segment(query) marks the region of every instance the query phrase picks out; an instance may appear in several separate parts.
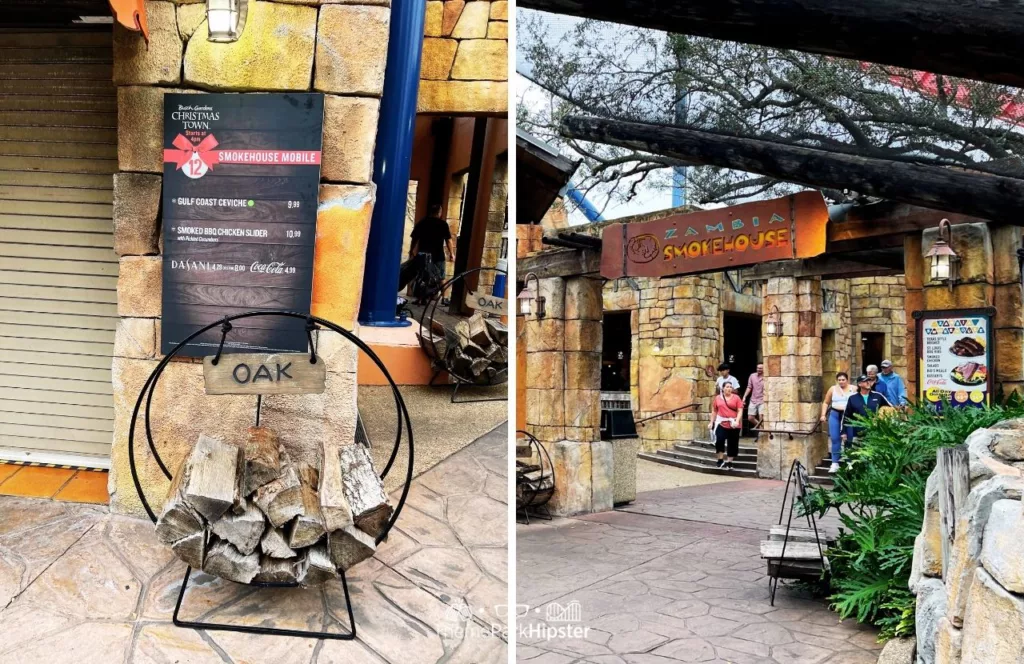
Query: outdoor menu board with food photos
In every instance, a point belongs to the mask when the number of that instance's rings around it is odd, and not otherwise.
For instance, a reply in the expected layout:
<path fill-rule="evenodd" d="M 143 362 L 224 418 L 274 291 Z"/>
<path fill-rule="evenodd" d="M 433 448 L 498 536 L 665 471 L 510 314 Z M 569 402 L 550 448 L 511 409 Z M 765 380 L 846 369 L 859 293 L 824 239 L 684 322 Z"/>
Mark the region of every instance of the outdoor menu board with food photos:
<path fill-rule="evenodd" d="M 162 353 L 166 353 L 196 330 L 232 314 L 255 310 L 286 310 L 308 313 L 310 305 L 323 128 L 323 96 L 318 94 L 167 94 L 164 98 L 164 169 L 162 201 L 163 238 Z M 303 320 L 283 317 L 261 317 L 236 320 L 224 346 L 224 352 L 300 352 L 308 349 Z M 178 353 L 185 356 L 214 355 L 222 337 L 219 325 L 192 341 Z"/>
<path fill-rule="evenodd" d="M 989 403 L 990 395 L 991 351 L 990 314 L 967 312 L 926 312 L 919 319 L 920 398 L 924 402 L 939 406 L 946 400 L 954 407 L 983 407 Z"/>

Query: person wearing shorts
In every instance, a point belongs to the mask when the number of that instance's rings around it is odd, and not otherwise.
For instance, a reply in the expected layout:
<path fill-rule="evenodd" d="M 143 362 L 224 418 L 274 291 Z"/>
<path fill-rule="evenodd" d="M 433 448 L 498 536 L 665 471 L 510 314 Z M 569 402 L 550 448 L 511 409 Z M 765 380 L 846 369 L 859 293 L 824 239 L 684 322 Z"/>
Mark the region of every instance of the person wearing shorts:
<path fill-rule="evenodd" d="M 716 467 L 720 468 L 733 469 L 733 461 L 738 454 L 740 433 L 742 428 L 741 421 L 743 406 L 743 400 L 737 395 L 731 382 L 725 382 L 722 386 L 722 393 L 716 396 L 712 403 L 711 422 L 708 428 L 715 433 L 717 460 Z"/>
<path fill-rule="evenodd" d="M 763 370 L 764 366 L 761 362 L 756 365 L 756 371 L 748 379 L 747 386 L 743 397 L 743 401 L 750 400 L 747 410 L 747 418 L 752 428 L 756 427 L 761 419 L 763 414 L 764 402 L 764 385 Z"/>

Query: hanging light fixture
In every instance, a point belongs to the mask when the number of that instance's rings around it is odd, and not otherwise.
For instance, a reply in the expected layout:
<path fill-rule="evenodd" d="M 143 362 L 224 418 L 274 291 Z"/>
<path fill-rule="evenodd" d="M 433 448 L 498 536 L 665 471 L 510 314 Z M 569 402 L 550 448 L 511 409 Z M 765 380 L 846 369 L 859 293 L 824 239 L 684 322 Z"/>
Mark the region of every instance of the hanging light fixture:
<path fill-rule="evenodd" d="M 247 11 L 247 0 L 206 0 L 207 7 L 208 41 L 215 42 L 233 42 L 238 40 L 244 28 Z"/>
<path fill-rule="evenodd" d="M 545 297 L 540 294 L 540 287 L 539 278 L 533 273 L 528 273 L 524 278 L 524 287 L 517 297 L 520 313 L 525 316 L 529 316 L 533 311 L 533 303 L 536 302 L 536 318 L 544 318 L 546 314 L 545 307 Z M 529 286 L 529 280 L 532 276 L 537 286 L 537 293 L 536 297 L 532 296 Z"/>
<path fill-rule="evenodd" d="M 783 335 L 783 329 L 780 312 L 777 306 L 773 305 L 766 322 L 766 335 L 772 337 L 778 337 Z"/>
<path fill-rule="evenodd" d="M 929 251 L 925 254 L 925 258 L 930 259 L 930 277 L 932 282 L 946 283 L 951 291 L 959 279 L 959 270 L 960 258 L 951 247 L 951 225 L 949 220 L 944 218 L 939 223 L 939 236 Z"/>

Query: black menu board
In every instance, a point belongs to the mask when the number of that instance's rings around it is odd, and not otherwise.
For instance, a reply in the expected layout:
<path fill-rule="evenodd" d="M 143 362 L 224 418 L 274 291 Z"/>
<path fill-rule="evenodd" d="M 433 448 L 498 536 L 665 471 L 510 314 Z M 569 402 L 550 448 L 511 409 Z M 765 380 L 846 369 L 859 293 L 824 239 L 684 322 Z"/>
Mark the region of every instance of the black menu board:
<path fill-rule="evenodd" d="M 161 352 L 165 354 L 195 331 L 228 315 L 254 310 L 287 310 L 308 313 L 310 305 L 323 128 L 323 95 L 317 94 L 169 94 L 164 96 L 164 171 L 162 201 L 163 249 Z M 224 352 L 302 352 L 308 347 L 303 320 L 283 317 L 262 317 L 236 320 L 224 346 Z M 195 357 L 215 354 L 222 335 L 219 326 L 192 340 L 178 355 Z"/>

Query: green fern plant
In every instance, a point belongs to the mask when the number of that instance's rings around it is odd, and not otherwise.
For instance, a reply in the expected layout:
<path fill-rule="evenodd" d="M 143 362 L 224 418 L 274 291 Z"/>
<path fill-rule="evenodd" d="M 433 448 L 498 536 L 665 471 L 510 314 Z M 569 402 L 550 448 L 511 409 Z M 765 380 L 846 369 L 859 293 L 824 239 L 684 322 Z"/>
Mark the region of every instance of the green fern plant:
<path fill-rule="evenodd" d="M 841 526 L 837 542 L 829 552 L 831 572 L 831 606 L 844 618 L 850 618 L 879 627 L 883 639 L 914 634 L 915 597 L 907 590 L 912 564 L 914 541 L 922 526 L 925 507 L 925 483 L 935 465 L 937 448 L 962 444 L 972 432 L 1006 419 L 1024 416 L 1024 401 L 1014 392 L 1004 403 L 987 408 L 957 409 L 946 406 L 939 411 L 929 406 L 912 406 L 896 416 L 882 417 L 872 415 L 862 421 L 856 448 L 849 453 L 852 463 L 835 474 L 834 488 L 818 488 L 808 495 L 804 508 L 821 516 L 831 511 L 838 513 Z"/>

